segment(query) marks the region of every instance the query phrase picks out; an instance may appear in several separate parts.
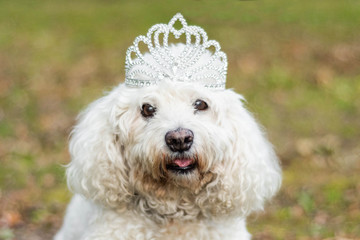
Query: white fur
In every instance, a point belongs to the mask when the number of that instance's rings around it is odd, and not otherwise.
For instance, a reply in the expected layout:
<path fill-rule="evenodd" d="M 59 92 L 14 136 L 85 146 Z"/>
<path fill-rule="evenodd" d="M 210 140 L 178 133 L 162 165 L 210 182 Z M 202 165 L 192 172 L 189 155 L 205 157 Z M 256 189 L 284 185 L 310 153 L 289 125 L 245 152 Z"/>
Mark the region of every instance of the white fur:
<path fill-rule="evenodd" d="M 55 240 L 88 240 L 181 239 L 234 239 L 243 240 L 251 238 L 245 227 L 245 219 L 251 212 L 263 209 L 264 203 L 276 193 L 281 183 L 281 172 L 276 155 L 261 129 L 252 116 L 244 107 L 242 96 L 230 90 L 213 91 L 204 87 L 164 81 L 156 86 L 141 88 L 129 88 L 122 83 L 105 96 L 94 102 L 81 115 L 71 137 L 70 150 L 72 160 L 67 169 L 68 185 L 75 195 L 67 210 L 63 226 L 56 236 Z M 188 155 L 199 157 L 199 168 L 189 175 L 179 175 L 162 169 L 164 158 L 173 154 L 166 145 L 164 138 L 166 132 L 180 127 L 190 129 L 194 134 L 194 141 Z M 154 117 L 146 119 L 141 115 L 141 107 L 145 102 L 155 106 L 157 110 Z M 209 109 L 203 111 L 195 111 L 193 104 L 198 98 L 208 102 Z"/>

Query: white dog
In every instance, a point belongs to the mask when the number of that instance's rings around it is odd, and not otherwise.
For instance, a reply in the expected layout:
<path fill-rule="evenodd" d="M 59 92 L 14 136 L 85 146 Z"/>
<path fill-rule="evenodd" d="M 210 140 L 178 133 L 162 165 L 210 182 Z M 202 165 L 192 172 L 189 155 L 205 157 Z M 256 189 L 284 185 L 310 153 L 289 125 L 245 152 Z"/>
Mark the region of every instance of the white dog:
<path fill-rule="evenodd" d="M 245 218 L 252 212 L 262 209 L 265 201 L 273 196 L 281 185 L 281 172 L 276 155 L 261 129 L 252 116 L 244 107 L 242 96 L 230 90 L 222 89 L 223 84 L 208 86 L 210 75 L 201 73 L 205 80 L 177 80 L 185 74 L 175 72 L 184 68 L 177 64 L 171 63 L 173 76 L 160 81 L 156 81 L 146 78 L 155 67 L 147 70 L 145 64 L 155 66 L 157 61 L 153 59 L 154 53 L 143 56 L 137 53 L 137 59 L 133 60 L 127 58 L 127 79 L 125 84 L 121 84 L 105 96 L 94 102 L 81 115 L 79 121 L 72 134 L 70 148 L 72 160 L 67 169 L 68 184 L 75 194 L 68 208 L 62 228 L 55 237 L 55 240 L 163 240 L 188 239 L 205 240 L 250 239 L 250 235 L 246 229 Z M 198 62 L 188 67 L 207 66 L 206 72 L 219 70 L 226 57 L 216 50 L 217 60 L 212 64 L 203 64 L 212 56 L 208 50 L 200 57 Z M 166 48 L 169 52 L 177 56 L 188 56 L 176 54 L 187 48 L 188 43 Z M 187 34 L 186 21 L 178 14 L 174 18 L 181 21 Z M 133 69 L 138 70 L 136 79 L 128 77 Z M 176 30 L 170 28 L 173 24 L 174 20 L 167 25 L 176 36 Z M 134 49 L 130 48 L 128 57 Z M 206 43 L 205 35 L 201 35 Z"/>

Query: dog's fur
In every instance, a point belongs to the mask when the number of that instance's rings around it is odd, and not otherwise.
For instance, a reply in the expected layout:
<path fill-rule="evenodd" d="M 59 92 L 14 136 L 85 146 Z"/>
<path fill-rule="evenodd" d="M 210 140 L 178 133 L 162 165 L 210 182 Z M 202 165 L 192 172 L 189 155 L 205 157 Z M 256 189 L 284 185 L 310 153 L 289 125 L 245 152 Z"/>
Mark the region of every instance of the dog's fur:
<path fill-rule="evenodd" d="M 191 84 L 164 81 L 154 87 L 134 88 L 121 84 L 105 96 L 94 102 L 81 115 L 71 137 L 70 150 L 72 160 L 67 169 L 68 185 L 75 194 L 68 208 L 63 225 L 54 240 L 117 240 L 150 239 L 163 240 L 188 239 L 205 240 L 217 239 L 221 240 L 232 239 L 244 240 L 251 238 L 245 227 L 245 218 L 252 212 L 262 209 L 265 201 L 273 196 L 281 185 L 281 172 L 276 155 L 261 129 L 252 116 L 245 108 L 243 97 L 231 90 L 213 90 Z M 190 149 L 182 154 L 196 162 L 196 169 L 186 174 L 181 174 L 168 170 L 166 165 L 180 154 L 171 151 L 165 141 L 166 132 L 180 128 L 190 129 L 194 135 L 193 143 Z M 157 108 L 154 116 L 149 118 L 142 117 L 141 108 L 145 102 Z M 194 102 L 198 99 L 203 99 L 208 105 L 208 109 L 201 111 L 194 109 Z"/>

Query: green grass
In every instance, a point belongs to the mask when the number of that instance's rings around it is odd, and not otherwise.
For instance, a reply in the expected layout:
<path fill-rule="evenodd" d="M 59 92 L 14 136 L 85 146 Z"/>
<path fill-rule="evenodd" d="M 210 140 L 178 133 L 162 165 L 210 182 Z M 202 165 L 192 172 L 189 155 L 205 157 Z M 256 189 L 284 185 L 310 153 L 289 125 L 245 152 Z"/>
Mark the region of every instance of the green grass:
<path fill-rule="evenodd" d="M 248 223 L 255 239 L 316 239 L 333 238 L 341 236 L 355 239 L 360 237 L 358 225 L 360 221 L 359 171 L 360 109 L 360 2 L 356 0 L 298 1 L 275 0 L 251 1 L 159 1 L 94 1 L 39 1 L 14 0 L 0 2 L 0 203 L 6 207 L 0 208 L 0 217 L 11 211 L 21 213 L 22 223 L 6 228 L 0 225 L 0 239 L 11 239 L 14 231 L 18 234 L 29 226 L 35 227 L 44 233 L 51 233 L 60 223 L 62 214 L 70 195 L 66 188 L 63 165 L 69 161 L 67 150 L 67 139 L 78 112 L 113 86 L 123 81 L 125 52 L 136 36 L 146 33 L 147 29 L 155 23 L 166 22 L 177 12 L 181 12 L 190 24 L 200 25 L 207 31 L 210 38 L 218 40 L 229 59 L 228 86 L 243 94 L 248 101 L 248 106 L 265 127 L 283 163 L 284 179 L 282 190 L 278 196 L 266 209 L 265 213 L 253 216 Z"/>

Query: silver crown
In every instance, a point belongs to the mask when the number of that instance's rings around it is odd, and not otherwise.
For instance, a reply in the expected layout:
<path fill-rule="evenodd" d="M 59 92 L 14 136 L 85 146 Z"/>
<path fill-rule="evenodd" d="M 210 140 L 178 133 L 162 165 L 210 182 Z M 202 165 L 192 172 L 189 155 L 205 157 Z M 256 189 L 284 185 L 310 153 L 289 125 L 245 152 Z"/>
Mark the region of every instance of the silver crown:
<path fill-rule="evenodd" d="M 126 85 L 134 87 L 139 87 L 155 85 L 162 81 L 166 80 L 190 83 L 200 84 L 206 87 L 216 89 L 225 89 L 227 69 L 227 58 L 225 53 L 220 51 L 221 47 L 217 41 L 208 39 L 207 33 L 200 27 L 196 26 L 189 26 L 183 16 L 178 12 L 167 24 L 156 24 L 149 29 L 146 36 L 141 35 L 134 40 L 133 45 L 129 47 L 126 54 L 125 67 L 125 81 Z M 186 38 L 186 43 L 180 44 L 171 44 L 170 47 L 168 42 L 170 32 L 178 40 L 184 33 Z M 149 51 L 143 54 L 139 49 L 139 45 L 142 41 L 145 44 Z M 179 20 L 183 27 L 178 30 L 174 28 L 174 24 Z M 159 37 L 163 33 L 163 40 L 161 45 Z M 134 52 L 136 56 L 132 57 Z"/>

